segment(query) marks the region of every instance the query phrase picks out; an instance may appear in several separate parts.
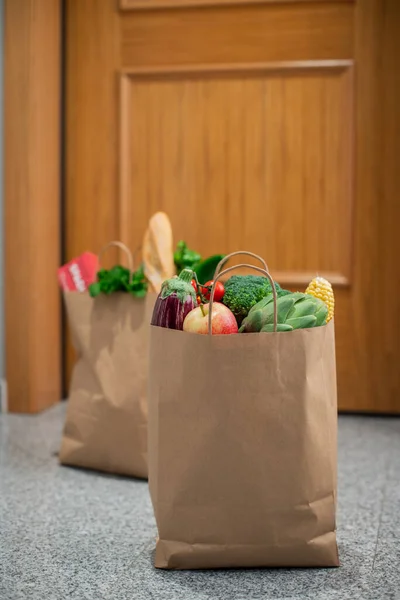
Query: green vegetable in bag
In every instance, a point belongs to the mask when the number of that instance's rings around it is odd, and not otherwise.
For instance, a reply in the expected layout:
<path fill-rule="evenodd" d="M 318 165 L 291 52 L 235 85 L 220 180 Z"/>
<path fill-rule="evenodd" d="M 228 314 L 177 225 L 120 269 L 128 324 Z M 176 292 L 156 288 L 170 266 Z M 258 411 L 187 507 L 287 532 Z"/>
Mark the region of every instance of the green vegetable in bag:
<path fill-rule="evenodd" d="M 176 250 L 174 254 L 174 261 L 177 273 L 180 273 L 183 269 L 187 268 L 192 269 L 201 261 L 201 255 L 193 250 L 189 249 L 185 241 L 182 240 L 178 242 Z"/>
<path fill-rule="evenodd" d="M 328 310 L 326 304 L 319 299 L 307 294 L 298 292 L 286 294 L 277 299 L 277 331 L 291 331 L 295 329 L 306 328 L 310 328 L 326 324 L 326 320 L 328 315 Z M 239 332 L 243 333 L 256 332 L 273 332 L 274 310 L 273 294 L 270 294 L 252 307 L 247 316 L 243 321 L 241 326 Z"/>
<path fill-rule="evenodd" d="M 91 297 L 95 297 L 102 293 L 108 295 L 115 292 L 124 292 L 131 293 L 134 297 L 139 298 L 145 297 L 148 289 L 148 282 L 144 275 L 143 264 L 136 271 L 131 274 L 130 270 L 120 265 L 116 265 L 109 270 L 101 269 L 97 275 L 97 281 L 89 286 L 89 292 Z"/>
<path fill-rule="evenodd" d="M 252 307 L 265 297 L 272 297 L 272 292 L 271 285 L 268 279 L 264 276 L 246 275 L 234 275 L 229 278 L 225 284 L 225 293 L 223 298 L 223 302 L 234 314 L 239 325 L 248 314 Z M 278 296 L 291 293 L 284 290 L 282 290 L 278 283 L 274 282 Z"/>
<path fill-rule="evenodd" d="M 176 250 L 174 254 L 174 262 L 178 274 L 184 269 L 191 269 L 196 273 L 199 283 L 203 284 L 213 279 L 216 267 L 220 261 L 225 256 L 220 254 L 211 256 L 203 260 L 200 254 L 193 250 L 189 249 L 185 241 L 182 240 L 178 242 Z"/>
<path fill-rule="evenodd" d="M 214 278 L 215 269 L 224 256 L 224 255 L 219 254 L 217 255 L 213 255 L 202 261 L 192 269 L 195 271 L 198 280 L 200 284 L 204 284 Z"/>

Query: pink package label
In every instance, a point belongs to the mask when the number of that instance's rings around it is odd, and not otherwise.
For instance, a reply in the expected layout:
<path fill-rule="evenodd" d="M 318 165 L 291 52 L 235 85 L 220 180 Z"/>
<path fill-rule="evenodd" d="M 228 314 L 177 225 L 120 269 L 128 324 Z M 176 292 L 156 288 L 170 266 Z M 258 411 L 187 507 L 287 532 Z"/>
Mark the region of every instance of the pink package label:
<path fill-rule="evenodd" d="M 99 265 L 98 256 L 89 252 L 85 252 L 80 256 L 72 260 L 58 269 L 58 280 L 61 288 L 65 291 L 76 291 L 83 292 L 87 290 L 90 284 L 96 281 L 96 276 L 99 269 Z"/>

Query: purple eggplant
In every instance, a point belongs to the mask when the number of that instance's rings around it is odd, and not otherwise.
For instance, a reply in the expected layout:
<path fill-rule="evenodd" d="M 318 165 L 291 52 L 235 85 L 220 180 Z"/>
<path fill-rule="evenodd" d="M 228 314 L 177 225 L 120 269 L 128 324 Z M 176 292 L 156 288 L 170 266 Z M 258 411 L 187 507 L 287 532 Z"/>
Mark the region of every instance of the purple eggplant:
<path fill-rule="evenodd" d="M 178 277 L 174 277 L 165 281 L 162 285 L 161 291 L 156 301 L 152 317 L 151 324 L 156 326 L 179 330 L 183 330 L 183 323 L 187 314 L 197 306 L 196 294 L 191 282 L 194 277 L 193 271 L 189 269 L 183 269 Z"/>

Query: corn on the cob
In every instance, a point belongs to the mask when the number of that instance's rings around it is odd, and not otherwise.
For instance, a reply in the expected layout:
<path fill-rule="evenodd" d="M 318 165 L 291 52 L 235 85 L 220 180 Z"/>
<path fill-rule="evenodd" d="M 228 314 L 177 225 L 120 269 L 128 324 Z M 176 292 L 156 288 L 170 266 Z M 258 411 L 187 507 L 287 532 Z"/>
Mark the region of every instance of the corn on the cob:
<path fill-rule="evenodd" d="M 305 293 L 313 296 L 320 299 L 327 305 L 328 309 L 327 323 L 331 320 L 334 315 L 334 295 L 333 291 L 332 286 L 329 281 L 321 277 L 316 277 L 311 281 L 306 290 Z"/>

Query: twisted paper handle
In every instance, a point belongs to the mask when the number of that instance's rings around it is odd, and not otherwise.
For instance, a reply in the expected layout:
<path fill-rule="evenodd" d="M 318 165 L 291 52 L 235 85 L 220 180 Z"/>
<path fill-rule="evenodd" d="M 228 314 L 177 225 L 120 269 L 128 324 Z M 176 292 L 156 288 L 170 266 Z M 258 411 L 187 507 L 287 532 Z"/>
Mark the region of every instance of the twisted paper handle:
<path fill-rule="evenodd" d="M 132 253 L 126 244 L 120 241 L 111 241 L 102 248 L 98 254 L 99 264 L 100 266 L 101 259 L 104 254 L 109 248 L 113 247 L 117 247 L 123 250 L 127 256 L 128 262 L 128 267 L 131 273 L 134 271 L 134 262 Z M 135 251 L 135 255 L 136 253 L 138 251 Z"/>
<path fill-rule="evenodd" d="M 260 262 L 265 270 L 269 272 L 268 266 L 267 265 L 263 258 L 256 254 L 248 251 L 236 251 L 229 254 L 223 258 L 221 260 L 216 267 L 214 275 L 214 279 L 220 272 L 223 266 L 233 257 L 239 255 L 243 255 L 250 256 L 254 258 Z"/>

